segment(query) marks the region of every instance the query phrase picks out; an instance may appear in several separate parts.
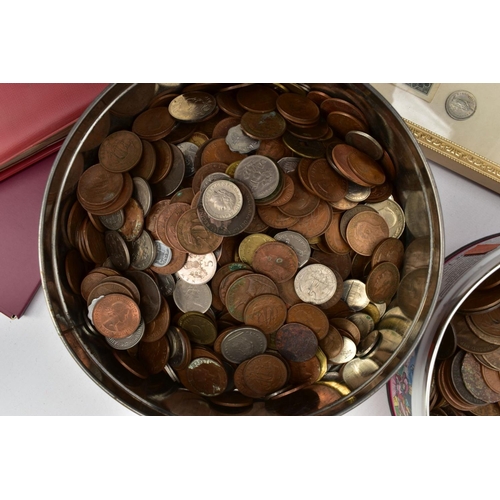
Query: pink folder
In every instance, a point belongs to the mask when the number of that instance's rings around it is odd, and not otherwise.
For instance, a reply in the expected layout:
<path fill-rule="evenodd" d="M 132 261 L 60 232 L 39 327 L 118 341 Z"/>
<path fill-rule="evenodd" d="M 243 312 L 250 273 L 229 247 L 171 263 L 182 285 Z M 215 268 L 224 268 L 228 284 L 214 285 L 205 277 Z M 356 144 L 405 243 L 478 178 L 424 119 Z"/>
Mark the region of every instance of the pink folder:
<path fill-rule="evenodd" d="M 42 203 L 47 180 L 56 155 L 52 155 L 43 159 L 31 168 L 26 169 L 0 183 L 0 312 L 12 318 L 20 318 L 39 287 L 41 282 L 38 254 L 38 229 Z"/>

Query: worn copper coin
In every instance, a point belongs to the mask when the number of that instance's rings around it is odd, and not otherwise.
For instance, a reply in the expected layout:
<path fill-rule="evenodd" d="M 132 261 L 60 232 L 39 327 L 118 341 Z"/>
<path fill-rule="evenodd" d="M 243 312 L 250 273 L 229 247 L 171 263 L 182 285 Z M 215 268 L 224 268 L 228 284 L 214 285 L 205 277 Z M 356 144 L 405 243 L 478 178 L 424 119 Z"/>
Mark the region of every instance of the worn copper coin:
<path fill-rule="evenodd" d="M 133 131 L 122 130 L 109 135 L 101 144 L 98 153 L 99 161 L 103 168 L 111 172 L 125 172 L 130 170 L 138 164 L 142 156 L 143 148 L 141 140 Z"/>
<path fill-rule="evenodd" d="M 262 354 L 252 358 L 245 362 L 243 369 L 243 378 L 245 386 L 251 394 L 246 393 L 244 389 L 239 391 L 250 397 L 258 397 L 262 398 L 280 389 L 286 384 L 288 377 L 288 371 L 285 363 L 276 356 L 269 354 Z"/>
<path fill-rule="evenodd" d="M 144 212 L 141 206 L 134 198 L 130 198 L 130 199 L 124 208 L 124 224 L 117 230 L 125 240 L 126 242 L 131 243 L 138 239 L 143 230 L 144 224 Z"/>
<path fill-rule="evenodd" d="M 280 328 L 276 334 L 276 347 L 278 351 L 282 356 L 291 361 L 300 362 L 306 361 L 312 358 L 316 353 L 318 346 L 318 339 L 316 335 L 311 329 L 304 325 L 299 323 L 287 323 Z"/>
<path fill-rule="evenodd" d="M 294 123 L 306 125 L 314 124 L 319 118 L 320 114 L 319 107 L 311 100 L 304 96 L 290 92 L 282 94 L 277 98 L 276 103 L 277 109 L 284 117 L 286 119 Z"/>
<path fill-rule="evenodd" d="M 136 117 L 132 125 L 132 131 L 142 139 L 153 141 L 161 139 L 168 135 L 173 128 L 176 122 L 174 118 L 170 114 L 167 107 L 159 106 L 144 111 Z"/>
<path fill-rule="evenodd" d="M 246 306 L 244 310 L 244 323 L 257 328 L 265 334 L 270 334 L 278 330 L 283 324 L 287 316 L 287 309 L 286 305 L 280 297 L 270 294 L 265 294 L 253 298 Z"/>
<path fill-rule="evenodd" d="M 262 244 L 255 252 L 252 261 L 252 267 L 258 273 L 263 274 L 269 277 L 276 283 L 281 283 L 289 280 L 294 276 L 298 269 L 298 260 L 297 255 L 292 248 L 281 242 L 273 241 Z"/>
<path fill-rule="evenodd" d="M 334 170 L 333 170 L 325 158 L 314 160 L 310 165 L 308 171 L 308 178 L 310 185 L 316 194 L 318 196 L 324 200 L 330 202 L 337 202 L 344 198 L 348 189 L 348 181 Z"/>
<path fill-rule="evenodd" d="M 389 262 L 382 262 L 374 267 L 369 274 L 366 283 L 366 293 L 370 301 L 377 303 L 385 302 L 388 303 L 397 291 L 399 286 L 400 276 L 397 266 Z"/>
<path fill-rule="evenodd" d="M 300 181 L 296 172 L 293 172 L 289 174 L 294 182 L 294 196 L 290 201 L 278 207 L 279 210 L 286 215 L 293 217 L 303 217 L 312 213 L 318 206 L 320 201 L 319 197 L 311 193 L 305 189 Z"/>
<path fill-rule="evenodd" d="M 264 140 L 269 140 L 276 139 L 282 136 L 286 129 L 286 123 L 283 117 L 275 111 L 272 111 L 267 113 L 261 113 L 249 112 L 245 113 L 241 119 L 241 126 L 244 132 L 249 136 L 255 139 Z"/>
<path fill-rule="evenodd" d="M 141 312 L 137 304 L 129 296 L 118 294 L 108 294 L 96 304 L 93 313 L 93 322 L 97 330 L 106 337 L 117 338 L 123 338 L 128 336 L 135 332 L 140 324 L 141 316 Z"/>
<path fill-rule="evenodd" d="M 152 143 L 153 148 L 155 152 L 155 168 L 148 181 L 152 184 L 156 184 L 165 179 L 170 172 L 173 166 L 173 153 L 172 146 L 167 141 L 159 140 Z"/>
<path fill-rule="evenodd" d="M 301 303 L 292 306 L 288 311 L 286 319 L 286 323 L 300 323 L 310 328 L 316 335 L 319 340 L 323 339 L 327 334 L 329 330 L 329 325 L 328 318 L 323 311 L 313 304 Z"/>
<path fill-rule="evenodd" d="M 278 93 L 269 87 L 261 84 L 256 84 L 239 89 L 237 93 L 237 101 L 240 106 L 248 111 L 259 113 L 268 113 L 276 109 L 276 102 L 278 98 Z"/>
<path fill-rule="evenodd" d="M 208 397 L 221 395 L 226 390 L 228 383 L 228 375 L 223 365 L 212 359 L 207 357 L 199 357 L 192 360 L 186 370 L 186 375 L 189 387 L 195 393 Z"/>
<path fill-rule="evenodd" d="M 189 209 L 182 214 L 179 218 L 176 226 L 177 240 L 186 252 L 196 254 L 205 254 L 214 251 L 223 242 L 223 237 L 208 230 L 200 221 L 197 209 Z"/>
<path fill-rule="evenodd" d="M 89 211 L 103 209 L 107 208 L 117 200 L 123 190 L 125 177 L 121 174 L 108 171 L 99 163 L 87 169 L 82 175 L 79 180 L 77 190 L 78 199 L 84 208 Z"/>
<path fill-rule="evenodd" d="M 295 232 L 299 233 L 307 239 L 309 240 L 315 237 L 322 235 L 330 225 L 332 218 L 332 211 L 330 205 L 321 199 L 316 209 L 310 214 L 301 218 L 294 224 L 288 227 Z"/>
<path fill-rule="evenodd" d="M 153 375 L 162 372 L 169 359 L 170 348 L 169 344 L 165 336 L 164 336 L 157 340 L 152 342 L 141 342 L 138 344 L 137 359 L 142 362 L 149 374 Z"/>
<path fill-rule="evenodd" d="M 349 223 L 346 230 L 346 239 L 353 250 L 361 255 L 370 256 L 378 244 L 389 237 L 389 230 L 386 221 L 377 213 L 367 211 L 358 214 L 353 217 Z"/>
<path fill-rule="evenodd" d="M 477 398 L 487 403 L 494 403 L 500 401 L 500 394 L 497 393 L 489 388 L 481 374 L 481 366 L 471 353 L 466 353 L 462 363 L 461 371 L 464 383 L 467 389 Z"/>

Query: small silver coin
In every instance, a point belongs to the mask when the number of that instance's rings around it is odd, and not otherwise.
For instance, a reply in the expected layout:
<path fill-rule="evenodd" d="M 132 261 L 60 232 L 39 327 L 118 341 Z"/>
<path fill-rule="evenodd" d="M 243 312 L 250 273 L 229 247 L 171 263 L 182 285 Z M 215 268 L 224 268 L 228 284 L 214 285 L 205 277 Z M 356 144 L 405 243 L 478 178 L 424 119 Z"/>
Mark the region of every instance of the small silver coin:
<path fill-rule="evenodd" d="M 186 262 L 182 268 L 176 273 L 176 277 L 185 281 L 191 284 L 205 284 L 213 278 L 217 268 L 217 261 L 213 252 L 206 254 L 197 255 L 189 253 Z"/>
<path fill-rule="evenodd" d="M 329 361 L 334 364 L 342 364 L 346 363 L 351 360 L 356 356 L 357 348 L 356 344 L 349 338 L 343 335 L 343 346 L 341 351 L 338 355 L 333 358 L 330 358 Z"/>
<path fill-rule="evenodd" d="M 260 147 L 260 140 L 256 139 L 250 137 L 244 133 L 240 124 L 233 127 L 228 130 L 225 141 L 227 145 L 232 152 L 236 152 L 242 154 L 246 154 L 256 150 Z"/>
<path fill-rule="evenodd" d="M 150 185 L 147 181 L 140 177 L 133 177 L 134 188 L 133 193 L 133 197 L 139 204 L 143 210 L 145 217 L 149 212 L 152 205 L 152 193 Z"/>
<path fill-rule="evenodd" d="M 234 174 L 234 178 L 244 183 L 251 191 L 254 199 L 259 200 L 267 197 L 274 193 L 279 184 L 280 178 L 278 167 L 272 159 L 261 155 L 254 155 L 243 159 L 238 165 Z"/>
<path fill-rule="evenodd" d="M 179 280 L 176 284 L 173 294 L 174 301 L 178 308 L 183 312 L 189 312 L 194 311 L 204 313 L 210 308 L 212 300 L 212 293 L 210 287 L 206 284 L 190 284 L 183 280 Z"/>
<path fill-rule="evenodd" d="M 304 266 L 309 260 L 311 255 L 311 248 L 306 238 L 299 233 L 292 231 L 284 231 L 277 233 L 274 237 L 275 240 L 285 243 L 293 249 L 297 255 L 299 264 L 299 268 Z"/>
<path fill-rule="evenodd" d="M 267 339 L 263 332 L 256 328 L 247 326 L 236 328 L 225 337 L 221 343 L 221 353 L 227 361 L 238 364 L 257 355 L 262 354 L 267 350 Z"/>
<path fill-rule="evenodd" d="M 394 238 L 400 238 L 405 228 L 405 215 L 403 210 L 400 205 L 390 198 L 381 202 L 375 203 L 366 203 L 365 205 L 376 210 L 379 214 L 386 222 L 389 228 L 389 237 Z"/>
<path fill-rule="evenodd" d="M 365 283 L 359 280 L 353 279 L 349 279 L 344 281 L 343 286 L 343 290 L 342 299 L 354 312 L 360 311 L 366 307 L 370 302 L 367 296 Z"/>
<path fill-rule="evenodd" d="M 88 307 L 88 313 L 87 315 L 93 325 L 94 325 L 93 318 L 93 312 L 97 303 L 103 298 L 104 298 L 104 295 L 100 295 L 102 296 L 97 297 L 91 301 L 90 305 Z"/>
<path fill-rule="evenodd" d="M 137 240 L 131 243 L 130 246 L 131 267 L 137 270 L 144 270 L 149 268 L 155 261 L 157 251 L 153 239 L 147 231 L 143 231 Z"/>
<path fill-rule="evenodd" d="M 202 204 L 205 211 L 210 218 L 220 221 L 224 221 L 232 219 L 239 213 L 243 205 L 243 196 L 238 186 L 231 181 L 225 180 L 218 180 L 213 182 L 203 191 L 202 198 Z"/>
<path fill-rule="evenodd" d="M 361 186 L 352 182 L 353 181 L 348 181 L 348 190 L 346 194 L 345 193 L 345 198 L 350 201 L 359 203 L 365 200 L 370 196 L 371 192 L 371 188 L 367 187 Z"/>
<path fill-rule="evenodd" d="M 157 267 L 164 267 L 170 263 L 172 258 L 172 249 L 159 240 L 155 240 L 154 242 L 156 249 L 156 256 L 152 266 Z"/>
<path fill-rule="evenodd" d="M 112 230 L 116 230 L 120 229 L 123 225 L 125 221 L 124 211 L 121 209 L 109 215 L 99 216 L 100 222 L 108 229 Z"/>
<path fill-rule="evenodd" d="M 317 305 L 325 303 L 333 297 L 337 288 L 337 280 L 333 270 L 322 264 L 311 264 L 301 269 L 297 274 L 294 281 L 294 288 L 298 296 L 303 302 L 310 303 Z"/>
<path fill-rule="evenodd" d="M 142 338 L 145 332 L 145 323 L 142 318 L 136 331 L 130 335 L 126 337 L 119 339 L 110 338 L 106 337 L 106 340 L 109 345 L 115 349 L 120 350 L 126 350 L 131 348 L 138 344 Z"/>
<path fill-rule="evenodd" d="M 184 143 L 177 144 L 177 146 L 183 155 L 185 160 L 185 177 L 192 177 L 195 173 L 195 158 L 199 148 L 196 144 L 189 142 L 182 142 Z"/>
<path fill-rule="evenodd" d="M 473 94 L 464 90 L 458 90 L 450 94 L 446 100 L 445 105 L 446 111 L 451 118 L 460 121 L 468 119 L 475 113 L 477 106 L 477 100 Z"/>
<path fill-rule="evenodd" d="M 284 173 L 290 173 L 295 171 L 296 170 L 301 159 L 300 157 L 281 157 L 277 162 L 278 166 L 281 168 Z"/>
<path fill-rule="evenodd" d="M 213 182 L 217 180 L 230 180 L 231 178 L 232 177 L 227 174 L 222 172 L 214 172 L 214 173 L 207 175 L 203 181 L 202 182 L 200 187 L 200 191 L 202 192 Z"/>

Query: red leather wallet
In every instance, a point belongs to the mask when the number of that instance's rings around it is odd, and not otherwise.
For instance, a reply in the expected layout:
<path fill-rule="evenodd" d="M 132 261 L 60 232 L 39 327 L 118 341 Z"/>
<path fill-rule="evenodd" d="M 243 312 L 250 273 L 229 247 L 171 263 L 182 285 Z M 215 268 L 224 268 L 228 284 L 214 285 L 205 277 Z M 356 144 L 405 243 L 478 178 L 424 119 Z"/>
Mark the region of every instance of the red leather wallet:
<path fill-rule="evenodd" d="M 0 182 L 57 151 L 61 146 L 65 137 L 83 112 L 108 84 L 56 83 L 52 84 L 26 83 L 2 83 L 0 89 Z"/>

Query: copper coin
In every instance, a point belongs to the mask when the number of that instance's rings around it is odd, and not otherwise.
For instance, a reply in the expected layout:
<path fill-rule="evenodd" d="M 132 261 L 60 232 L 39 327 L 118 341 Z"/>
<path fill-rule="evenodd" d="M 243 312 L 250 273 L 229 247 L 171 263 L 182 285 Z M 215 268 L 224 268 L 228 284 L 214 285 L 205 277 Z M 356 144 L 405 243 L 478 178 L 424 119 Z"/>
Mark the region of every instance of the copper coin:
<path fill-rule="evenodd" d="M 134 187 L 134 184 L 132 178 L 128 172 L 123 175 L 124 184 L 123 182 L 123 187 L 117 198 L 110 204 L 108 204 L 99 208 L 87 208 L 87 210 L 97 216 L 108 216 L 114 214 L 125 207 L 128 202 L 132 196 Z"/>
<path fill-rule="evenodd" d="M 183 329 L 171 324 L 167 331 L 166 337 L 168 341 L 170 349 L 168 364 L 175 370 L 183 370 L 188 366 L 192 358 L 191 342 L 187 334 Z"/>
<path fill-rule="evenodd" d="M 313 356 L 311 359 L 300 363 L 289 361 L 288 363 L 290 370 L 290 383 L 296 386 L 307 384 L 313 384 L 319 380 L 321 372 L 321 364 L 317 356 Z"/>
<path fill-rule="evenodd" d="M 216 99 L 217 103 L 221 110 L 222 110 L 230 116 L 233 117 L 240 118 L 247 111 L 238 103 L 237 98 L 238 89 L 228 91 L 220 92 L 216 94 Z"/>
<path fill-rule="evenodd" d="M 287 309 L 285 304 L 281 298 L 275 295 L 265 294 L 254 298 L 246 305 L 244 312 L 244 321 L 246 325 L 253 326 L 259 329 L 265 334 L 269 334 L 278 330 L 283 324 L 287 316 Z"/>
<path fill-rule="evenodd" d="M 330 98 L 322 101 L 320 105 L 320 109 L 323 114 L 327 116 L 331 113 L 336 111 L 339 112 L 343 112 L 351 115 L 355 117 L 366 125 L 368 125 L 365 117 L 363 113 L 354 105 L 347 101 L 343 99 L 335 98 Z"/>
<path fill-rule="evenodd" d="M 275 241 L 263 243 L 256 251 L 252 261 L 252 268 L 258 273 L 263 274 L 271 278 L 276 283 L 286 282 L 294 276 L 298 269 L 298 259 L 297 255 L 293 249 L 284 243 Z"/>
<path fill-rule="evenodd" d="M 196 393 L 208 397 L 221 395 L 226 389 L 228 382 L 228 376 L 224 367 L 216 361 L 207 357 L 200 357 L 192 360 L 186 370 L 186 376 L 191 390 Z"/>
<path fill-rule="evenodd" d="M 168 135 L 173 128 L 176 122 L 175 120 L 170 114 L 167 107 L 154 107 L 142 112 L 141 114 L 136 117 L 132 125 L 132 131 L 142 139 L 153 141 L 161 139 Z"/>
<path fill-rule="evenodd" d="M 276 102 L 277 109 L 284 117 L 286 119 L 294 123 L 303 124 L 314 124 L 318 119 L 320 114 L 319 107 L 314 102 L 307 98 L 307 97 L 292 93 L 286 93 L 279 96 Z"/>
<path fill-rule="evenodd" d="M 327 120 L 328 124 L 339 137 L 344 138 L 351 131 L 360 130 L 358 131 L 369 132 L 369 130 L 365 123 L 360 120 L 356 117 L 351 114 L 346 113 L 338 111 L 334 111 L 327 115 Z"/>
<path fill-rule="evenodd" d="M 351 131 L 346 134 L 345 139 L 346 143 L 367 154 L 374 160 L 380 160 L 384 154 L 384 150 L 378 141 L 377 141 L 367 133 L 360 131 Z"/>
<path fill-rule="evenodd" d="M 118 172 L 122 173 L 131 170 L 141 159 L 143 146 L 140 138 L 133 132 L 125 130 L 121 130 L 110 135 L 100 145 L 98 153 L 99 161 L 103 168 L 111 172 Z"/>
<path fill-rule="evenodd" d="M 308 170 L 308 178 L 310 185 L 316 194 L 325 201 L 332 202 L 337 202 L 344 198 L 348 190 L 348 184 L 347 180 L 332 169 L 326 159 L 319 159 L 312 162 Z"/>
<path fill-rule="evenodd" d="M 159 238 L 163 243 L 171 248 L 175 248 L 184 253 L 185 251 L 178 241 L 176 230 L 176 224 L 180 217 L 180 216 L 192 208 L 186 203 L 171 203 L 163 207 L 157 218 L 156 227 L 156 232 Z"/>
<path fill-rule="evenodd" d="M 290 216 L 283 213 L 278 207 L 270 206 L 257 206 L 257 212 L 264 223 L 270 227 L 277 229 L 282 229 L 287 228 L 292 226 L 300 220 L 299 218 Z"/>
<path fill-rule="evenodd" d="M 277 284 L 278 294 L 282 299 L 285 303 L 288 308 L 294 305 L 302 302 L 296 293 L 294 284 L 294 280 L 293 278 L 285 282 Z"/>
<path fill-rule="evenodd" d="M 173 99 L 179 95 L 180 94 L 174 93 L 172 93 L 169 89 L 158 94 L 153 98 L 149 104 L 149 108 L 151 108 L 159 106 L 168 106 L 168 105 Z"/>
<path fill-rule="evenodd" d="M 291 200 L 294 196 L 295 188 L 292 178 L 287 174 L 283 175 L 284 185 L 282 193 L 273 201 L 267 204 L 270 206 L 277 207 L 283 205 Z"/>
<path fill-rule="evenodd" d="M 294 196 L 290 201 L 278 207 L 283 214 L 293 217 L 303 217 L 310 214 L 318 207 L 320 200 L 317 196 L 312 194 L 304 188 L 298 177 L 298 172 L 293 172 L 289 174 L 294 183 Z"/>
<path fill-rule="evenodd" d="M 240 124 L 240 119 L 235 117 L 230 116 L 230 117 L 225 118 L 218 122 L 213 131 L 212 136 L 213 139 L 218 138 L 225 138 L 229 130 L 230 129 Z"/>
<path fill-rule="evenodd" d="M 378 186 L 383 185 L 386 179 L 384 171 L 380 165 L 368 155 L 358 150 L 354 149 L 349 155 L 347 159 L 348 163 L 352 170 L 358 178 L 362 179 L 364 183 L 370 186 Z"/>
<path fill-rule="evenodd" d="M 97 330 L 106 337 L 118 339 L 126 337 L 130 335 L 136 331 L 140 323 L 141 317 L 141 312 L 138 305 L 129 297 L 119 294 L 109 294 L 100 300 L 96 305 L 93 312 L 93 322 Z"/>
<path fill-rule="evenodd" d="M 380 303 L 384 302 L 388 303 L 398 290 L 400 276 L 398 268 L 393 264 L 389 262 L 382 262 L 373 268 L 369 274 L 366 283 L 366 293 L 371 302 Z"/>
<path fill-rule="evenodd" d="M 144 380 L 148 378 L 149 374 L 144 364 L 140 361 L 131 355 L 126 351 L 111 349 L 114 356 L 120 364 L 122 366 L 135 376 Z"/>
<path fill-rule="evenodd" d="M 329 360 L 335 358 L 339 355 L 343 348 L 344 344 L 343 338 L 338 329 L 331 325 L 330 324 L 327 334 L 324 338 L 319 341 L 319 345 Z"/>
<path fill-rule="evenodd" d="M 241 126 L 243 131 L 249 136 L 255 139 L 262 140 L 267 140 L 276 139 L 282 136 L 286 129 L 286 123 L 283 117 L 278 113 L 274 111 L 263 113 L 247 112 L 241 119 Z"/>
<path fill-rule="evenodd" d="M 288 371 L 285 363 L 277 357 L 270 354 L 262 354 L 252 358 L 245 362 L 243 369 L 243 377 L 245 385 L 251 393 L 258 397 L 262 398 L 280 389 L 286 384 L 288 377 Z M 244 394 L 244 391 L 239 391 Z"/>
<path fill-rule="evenodd" d="M 337 213 L 333 212 L 331 221 L 329 225 L 326 229 L 324 234 L 325 242 L 329 249 L 334 253 L 340 255 L 345 255 L 349 253 L 351 249 L 347 242 L 343 238 L 341 234 L 340 228 L 340 224 L 342 216 L 342 213 L 338 212 Z"/>
<path fill-rule="evenodd" d="M 288 311 L 286 322 L 289 323 L 300 323 L 310 328 L 316 335 L 319 341 L 327 335 L 329 328 L 329 324 L 328 319 L 324 312 L 316 306 L 312 304 L 301 303 L 292 306 Z"/>
<path fill-rule="evenodd" d="M 372 187 L 373 185 L 366 182 L 356 174 L 350 165 L 349 161 L 349 157 L 353 152 L 357 151 L 355 148 L 346 144 L 339 144 L 331 148 L 331 154 L 329 148 L 328 150 L 332 160 L 331 165 L 342 175 L 352 182 L 361 186 L 368 187 Z"/>
<path fill-rule="evenodd" d="M 127 288 L 130 293 L 130 295 L 138 305 L 140 302 L 140 293 L 136 285 L 132 281 L 127 278 L 123 276 L 119 275 L 113 276 L 113 275 L 104 278 L 100 283 L 104 284 L 108 283 L 112 283 L 119 284 Z"/>
<path fill-rule="evenodd" d="M 405 251 L 404 245 L 401 240 L 394 238 L 389 238 L 379 243 L 374 250 L 371 259 L 371 264 L 372 268 L 383 262 L 390 262 L 395 265 L 399 269 L 401 269 L 403 262 Z"/>
<path fill-rule="evenodd" d="M 159 312 L 161 305 L 161 295 L 157 285 L 153 278 L 145 272 L 141 271 L 127 271 L 125 276 L 132 280 L 139 290 L 141 299 L 140 302 L 140 308 L 143 320 L 147 324 L 155 319 Z"/>
<path fill-rule="evenodd" d="M 487 334 L 493 336 L 500 336 L 500 308 L 496 308 L 487 312 L 472 314 L 471 319 L 475 326 L 480 329 Z"/>
<path fill-rule="evenodd" d="M 212 293 L 213 302 L 213 306 L 220 310 L 224 309 L 224 305 L 221 301 L 219 304 L 220 299 L 219 292 L 219 287 L 223 279 L 228 275 L 234 271 L 244 269 L 251 270 L 250 266 L 242 262 L 232 262 L 219 267 L 219 268 L 210 282 L 210 286 Z"/>
<path fill-rule="evenodd" d="M 234 162 L 243 160 L 247 155 L 231 151 L 226 143 L 225 138 L 219 138 L 210 140 L 206 143 L 201 155 L 201 166 L 211 163 L 225 163 L 227 166 Z"/>
<path fill-rule="evenodd" d="M 338 330 L 341 334 L 341 335 L 349 337 L 357 346 L 361 339 L 361 333 L 357 325 L 353 322 L 346 318 L 330 318 L 330 324 Z"/>
<path fill-rule="evenodd" d="M 490 288 L 482 290 L 480 289 L 475 289 L 462 303 L 460 306 L 460 311 L 464 313 L 476 313 L 497 307 L 500 303 L 500 293 L 498 288 Z"/>
<path fill-rule="evenodd" d="M 151 322 L 146 325 L 145 331 L 143 336 L 140 342 L 153 342 L 158 340 L 165 335 L 170 325 L 170 309 L 168 304 L 166 300 L 162 296 L 160 310 L 156 318 Z"/>
<path fill-rule="evenodd" d="M 249 407 L 253 405 L 253 399 L 242 394 L 242 393 L 235 391 L 227 392 L 220 395 L 216 396 L 210 398 L 210 402 L 218 406 L 221 406 L 225 408 L 244 408 Z"/>
<path fill-rule="evenodd" d="M 298 362 L 306 361 L 312 358 L 316 353 L 318 346 L 318 339 L 315 333 L 305 325 L 297 323 L 287 323 L 279 329 L 276 335 L 276 347 L 279 353 L 288 360 Z"/>
<path fill-rule="evenodd" d="M 457 345 L 464 350 L 470 353 L 479 354 L 483 354 L 490 353 L 497 350 L 498 346 L 485 341 L 476 336 L 467 323 L 464 316 L 461 314 L 455 314 L 450 322 L 452 329 L 457 341 Z"/>
<path fill-rule="evenodd" d="M 226 295 L 226 306 L 230 314 L 238 321 L 244 322 L 244 310 L 248 303 L 256 296 L 266 294 L 278 295 L 278 290 L 276 285 L 269 277 L 259 274 L 251 274 L 238 278 L 229 288 Z"/>
<path fill-rule="evenodd" d="M 210 163 L 204 165 L 198 169 L 193 178 L 192 185 L 192 189 L 195 194 L 200 191 L 201 186 L 204 180 L 210 175 L 214 173 L 225 173 L 228 167 L 227 163 L 216 162 Z"/>
<path fill-rule="evenodd" d="M 177 239 L 183 249 L 187 252 L 195 254 L 205 254 L 213 251 L 219 247 L 223 240 L 222 236 L 213 233 L 206 229 L 204 225 L 200 221 L 198 216 L 197 209 L 189 209 L 182 214 L 178 220 L 176 227 Z"/>
<path fill-rule="evenodd" d="M 250 268 L 248 269 L 237 269 L 228 274 L 222 279 L 218 288 L 218 295 L 222 303 L 225 304 L 227 292 L 229 288 L 235 281 L 241 277 L 249 274 L 253 274 L 253 272 Z"/>
<path fill-rule="evenodd" d="M 249 111 L 257 113 L 266 113 L 271 112 L 276 109 L 276 102 L 278 98 L 278 93 L 269 87 L 261 84 L 257 84 L 242 88 L 237 93 L 237 101 L 241 107 Z"/>
<path fill-rule="evenodd" d="M 471 353 L 466 353 L 463 360 L 461 370 L 464 383 L 467 389 L 477 398 L 487 403 L 494 403 L 500 401 L 500 395 L 488 387 L 483 378 L 481 372 L 481 366 Z"/>
<path fill-rule="evenodd" d="M 88 297 L 93 288 L 98 285 L 101 281 L 107 277 L 105 274 L 98 272 L 93 272 L 95 273 L 90 273 L 85 276 L 82 280 L 80 286 L 80 291 L 83 298 L 87 303 Z"/>
<path fill-rule="evenodd" d="M 485 382 L 491 390 L 498 394 L 500 393 L 500 374 L 498 371 L 488 368 L 481 364 L 481 373 Z"/>
<path fill-rule="evenodd" d="M 327 254 L 321 251 L 315 250 L 312 253 L 312 257 L 319 263 L 325 264 L 333 270 L 339 273 L 342 280 L 346 280 L 351 272 L 351 267 L 352 267 L 350 255 L 348 254 Z"/>
<path fill-rule="evenodd" d="M 124 186 L 124 176 L 119 173 L 114 173 L 104 169 L 102 165 L 97 164 L 87 169 L 82 175 L 79 180 L 77 190 L 78 199 L 85 209 L 89 210 L 93 209 L 106 208 L 117 200 Z"/>
<path fill-rule="evenodd" d="M 290 133 L 291 132 L 286 131 L 283 136 L 283 141 L 286 146 L 292 151 L 298 155 L 302 157 L 314 159 L 321 158 L 325 156 L 325 145 L 323 141 L 315 140 L 307 140 L 299 138 Z"/>
<path fill-rule="evenodd" d="M 132 291 L 124 285 L 120 283 L 112 282 L 105 282 L 107 283 L 100 282 L 91 290 L 88 296 L 87 301 L 87 306 L 90 306 L 93 301 L 101 296 L 104 296 L 112 294 L 117 294 L 126 296 L 132 299 L 137 303 L 137 302 Z"/>
<path fill-rule="evenodd" d="M 97 264 L 102 264 L 106 260 L 107 256 L 104 235 L 100 232 L 90 223 L 89 219 L 87 219 L 82 226 L 81 233 L 87 252 L 87 254 L 91 261 Z"/>
<path fill-rule="evenodd" d="M 301 234 L 307 239 L 311 239 L 324 233 L 330 225 L 332 218 L 332 211 L 329 204 L 322 200 L 321 200 L 317 207 L 310 215 L 300 218 L 298 222 L 288 227 L 292 230 Z"/>
<path fill-rule="evenodd" d="M 125 241 L 130 243 L 135 241 L 142 233 L 144 225 L 144 213 L 142 208 L 138 202 L 135 199 L 131 198 L 124 208 L 125 221 L 121 228 L 118 231 L 124 239 Z"/>
<path fill-rule="evenodd" d="M 148 181 L 152 184 L 158 183 L 166 178 L 170 171 L 173 165 L 173 153 L 172 148 L 168 142 L 161 140 L 159 140 L 152 143 L 153 148 L 155 152 L 155 168 Z"/>
<path fill-rule="evenodd" d="M 151 342 L 140 342 L 138 345 L 137 356 L 138 360 L 142 362 L 149 374 L 153 375 L 162 372 L 169 359 L 170 347 L 167 340 L 164 335 L 158 340 Z"/>
<path fill-rule="evenodd" d="M 347 226 L 346 237 L 349 244 L 354 251 L 362 255 L 368 256 L 372 255 L 373 251 L 380 242 L 389 237 L 389 229 L 385 220 L 377 213 L 367 211 L 358 214 L 353 217 Z"/>
<path fill-rule="evenodd" d="M 70 243 L 73 247 L 77 247 L 77 234 L 87 216 L 87 213 L 78 200 L 73 203 L 73 204 L 68 215 L 66 226 L 67 235 Z"/>
<path fill-rule="evenodd" d="M 283 142 L 281 138 L 269 140 L 261 140 L 260 147 L 256 150 L 256 154 L 269 157 L 275 161 L 277 161 L 284 157 L 290 156 L 291 152 L 288 148 Z"/>
<path fill-rule="evenodd" d="M 291 134 L 301 139 L 306 140 L 322 140 L 329 135 L 329 132 L 333 133 L 324 119 L 320 118 L 317 122 L 312 125 L 305 126 L 294 123 L 288 122 L 286 126 L 286 130 Z"/>

